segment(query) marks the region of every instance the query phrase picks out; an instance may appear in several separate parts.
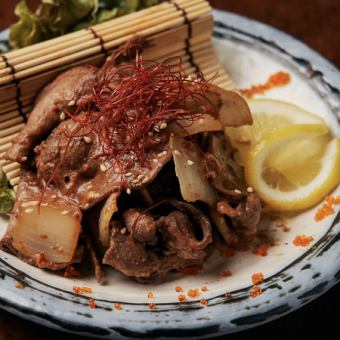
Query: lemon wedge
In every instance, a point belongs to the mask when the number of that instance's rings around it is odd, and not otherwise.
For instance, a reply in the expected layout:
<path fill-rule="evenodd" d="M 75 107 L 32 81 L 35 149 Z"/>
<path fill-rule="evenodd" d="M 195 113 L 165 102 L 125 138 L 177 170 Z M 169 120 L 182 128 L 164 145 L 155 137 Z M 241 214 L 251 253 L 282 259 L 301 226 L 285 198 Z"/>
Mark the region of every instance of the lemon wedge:
<path fill-rule="evenodd" d="M 243 154 L 245 165 L 245 175 L 247 183 L 257 191 L 263 201 L 273 208 L 282 211 L 307 209 L 317 203 L 339 184 L 340 180 L 340 141 L 332 138 L 327 126 L 322 123 L 317 124 L 296 124 L 280 127 L 271 132 L 264 135 Z"/>
<path fill-rule="evenodd" d="M 253 117 L 253 125 L 249 126 L 244 126 L 235 128 L 231 127 L 226 127 L 225 132 L 228 136 L 233 146 L 243 153 L 248 151 L 256 145 L 266 134 L 271 133 L 280 128 L 294 124 L 322 124 L 323 120 L 315 115 L 311 114 L 292 104 L 283 101 L 268 99 L 256 99 L 247 101 Z"/>

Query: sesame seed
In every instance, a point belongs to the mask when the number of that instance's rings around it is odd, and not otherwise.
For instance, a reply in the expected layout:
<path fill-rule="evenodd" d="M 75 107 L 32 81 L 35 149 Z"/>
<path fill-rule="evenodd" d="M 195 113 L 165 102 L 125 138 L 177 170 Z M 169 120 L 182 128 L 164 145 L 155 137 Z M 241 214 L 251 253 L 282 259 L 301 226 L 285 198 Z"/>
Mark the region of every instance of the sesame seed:
<path fill-rule="evenodd" d="M 159 128 L 161 129 L 165 129 L 167 127 L 167 123 L 165 122 L 164 122 L 160 124 Z"/>
<path fill-rule="evenodd" d="M 94 191 L 90 191 L 89 194 L 90 197 L 92 198 L 96 198 L 100 196 L 100 194 L 99 193 Z"/>
<path fill-rule="evenodd" d="M 157 143 L 158 143 L 162 140 L 160 138 L 156 138 L 153 140 Z"/>
<path fill-rule="evenodd" d="M 234 189 L 234 192 L 238 194 L 239 194 L 243 193 L 238 189 Z"/>
<path fill-rule="evenodd" d="M 141 173 L 137 178 L 138 180 L 142 180 L 144 177 L 143 173 L 142 175 Z"/>
<path fill-rule="evenodd" d="M 138 179 L 136 179 L 131 182 L 134 184 L 136 184 L 140 182 Z"/>
<path fill-rule="evenodd" d="M 65 120 L 66 116 L 64 112 L 61 112 L 59 117 L 61 121 L 62 120 Z"/>
<path fill-rule="evenodd" d="M 199 120 L 199 124 L 203 124 L 204 122 L 204 121 L 201 117 Z"/>
<path fill-rule="evenodd" d="M 158 159 L 154 158 L 153 161 L 154 163 L 158 163 L 159 162 Z"/>
<path fill-rule="evenodd" d="M 156 132 L 159 132 L 160 131 L 158 126 L 155 126 L 153 130 Z"/>
<path fill-rule="evenodd" d="M 68 106 L 74 106 L 76 104 L 75 100 L 71 100 L 70 102 L 69 100 Z"/>
<path fill-rule="evenodd" d="M 163 151 L 157 154 L 158 157 L 162 157 L 166 155 L 167 153 L 167 151 Z"/>
<path fill-rule="evenodd" d="M 125 174 L 125 177 L 129 177 L 132 176 L 132 172 L 129 172 Z"/>
<path fill-rule="evenodd" d="M 40 204 L 43 206 L 48 206 L 48 203 L 44 202 Z"/>
<path fill-rule="evenodd" d="M 194 164 L 195 163 L 191 160 L 187 160 L 187 164 L 190 166 Z"/>
<path fill-rule="evenodd" d="M 131 194 L 131 190 L 132 189 L 128 188 L 127 187 L 126 192 L 129 196 Z"/>
<path fill-rule="evenodd" d="M 105 165 L 103 164 L 100 165 L 100 170 L 104 172 L 105 171 L 107 170 Z"/>
<path fill-rule="evenodd" d="M 149 178 L 144 178 L 142 181 L 143 184 L 146 184 L 149 180 Z"/>
<path fill-rule="evenodd" d="M 21 158 L 21 162 L 22 160 L 23 162 L 27 160 L 27 157 L 25 156 Z"/>
<path fill-rule="evenodd" d="M 125 233 L 126 235 L 127 230 L 126 226 L 125 228 L 124 226 L 120 231 L 120 233 L 124 235 Z"/>
<path fill-rule="evenodd" d="M 247 190 L 248 193 L 251 193 L 255 190 L 251 187 L 248 187 Z"/>
<path fill-rule="evenodd" d="M 25 212 L 28 213 L 32 213 L 33 211 L 33 209 L 32 208 L 29 208 L 25 209 Z"/>
<path fill-rule="evenodd" d="M 85 143 L 89 144 L 92 143 L 92 139 L 90 137 L 86 136 L 82 137 L 84 138 Z"/>
<path fill-rule="evenodd" d="M 24 201 L 21 205 L 22 207 L 26 207 L 36 205 L 40 202 L 38 201 Z"/>
<path fill-rule="evenodd" d="M 64 215 L 68 214 L 69 211 L 67 210 L 65 210 L 60 213 Z"/>

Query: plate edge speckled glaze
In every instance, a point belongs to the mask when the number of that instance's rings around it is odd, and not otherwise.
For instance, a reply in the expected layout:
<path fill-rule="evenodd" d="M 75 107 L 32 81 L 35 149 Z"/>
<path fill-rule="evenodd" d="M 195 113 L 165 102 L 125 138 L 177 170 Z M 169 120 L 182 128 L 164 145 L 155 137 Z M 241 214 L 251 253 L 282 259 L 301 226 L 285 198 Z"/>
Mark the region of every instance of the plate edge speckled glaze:
<path fill-rule="evenodd" d="M 146 338 L 206 337 L 234 332 L 267 322 L 299 308 L 325 292 L 340 280 L 340 265 L 336 262 L 340 257 L 340 215 L 338 214 L 333 220 L 326 234 L 310 249 L 281 271 L 265 280 L 263 288 L 266 293 L 256 299 L 248 300 L 249 287 L 233 292 L 233 296 L 230 300 L 224 296 L 217 296 L 209 300 L 209 314 L 196 303 L 181 305 L 176 303 L 162 305 L 159 310 L 152 312 L 140 309 L 137 304 L 131 304 L 129 309 L 112 317 L 112 308 L 107 301 L 99 301 L 95 316 L 88 311 L 87 298 L 77 296 L 71 293 L 62 291 L 37 281 L 13 268 L 0 259 L 0 302 L 1 308 L 34 322 L 58 329 L 79 334 L 110 338 L 127 337 Z M 340 78 L 338 69 L 307 46 L 284 33 L 265 25 L 234 14 L 215 10 L 215 30 L 214 35 L 216 39 L 236 39 L 263 44 L 269 49 L 281 54 L 297 66 L 314 81 L 320 94 L 324 96 L 340 121 L 339 107 L 340 85 Z M 16 289 L 15 284 L 21 280 L 26 285 L 24 290 Z M 299 273 L 299 279 L 293 279 Z M 333 266 L 325 266 L 331 262 Z M 109 319 L 106 313 L 111 313 Z M 39 300 L 34 299 L 37 295 Z"/>

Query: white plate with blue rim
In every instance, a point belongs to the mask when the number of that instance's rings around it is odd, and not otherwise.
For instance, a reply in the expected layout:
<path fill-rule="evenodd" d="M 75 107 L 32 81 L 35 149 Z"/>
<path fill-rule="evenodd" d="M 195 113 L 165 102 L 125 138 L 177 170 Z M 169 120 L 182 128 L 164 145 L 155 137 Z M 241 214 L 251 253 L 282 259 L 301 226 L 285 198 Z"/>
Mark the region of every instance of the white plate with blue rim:
<path fill-rule="evenodd" d="M 187 337 L 200 338 L 235 332 L 267 322 L 299 308 L 325 292 L 340 280 L 340 218 L 339 209 L 321 222 L 314 222 L 316 208 L 286 219 L 291 231 L 286 232 L 273 226 L 270 230 L 277 243 L 269 249 L 267 256 L 256 256 L 250 252 L 241 252 L 230 258 L 213 257 L 209 259 L 201 273 L 195 276 L 171 275 L 161 283 L 145 285 L 138 284 L 112 270 L 108 274 L 108 283 L 102 287 L 91 277 L 76 279 L 66 279 L 61 276 L 30 266 L 15 257 L 0 251 L 0 306 L 9 312 L 46 326 L 69 332 L 103 338 L 146 337 L 155 338 L 159 337 L 166 338 Z M 264 97 L 289 101 L 322 117 L 333 130 L 335 135 L 340 136 L 340 75 L 337 69 L 322 57 L 302 43 L 275 29 L 240 16 L 220 11 L 214 11 L 215 24 L 214 33 L 214 47 L 226 69 L 239 88 L 246 88 L 253 84 L 262 83 L 273 73 L 282 70 L 290 73 L 292 80 L 287 86 L 274 89 L 266 93 Z M 180 286 L 186 293 L 189 289 L 207 286 L 208 290 L 200 293 L 198 297 L 179 304 L 175 286 Z M 249 297 L 252 287 L 251 274 L 262 271 L 265 279 L 261 286 L 263 293 L 255 298 Z M 307 248 L 294 247 L 292 240 L 299 234 L 311 235 L 314 240 Z M 79 296 L 73 293 L 73 286 L 91 287 L 93 293 Z M 0 218 L 0 236 L 6 231 L 7 219 Z M 222 277 L 217 273 L 227 269 L 233 273 L 231 277 Z M 87 305 L 90 298 L 95 299 L 97 307 L 93 310 Z M 199 302 L 203 297 L 209 303 L 205 306 Z M 156 310 L 148 308 L 151 302 L 156 304 Z M 115 310 L 114 303 L 121 304 L 121 310 Z M 340 187 L 332 194 L 340 196 Z M 15 288 L 19 282 L 25 289 Z M 148 298 L 149 291 L 153 293 L 153 299 Z M 0 37 L 6 39 L 5 31 Z"/>

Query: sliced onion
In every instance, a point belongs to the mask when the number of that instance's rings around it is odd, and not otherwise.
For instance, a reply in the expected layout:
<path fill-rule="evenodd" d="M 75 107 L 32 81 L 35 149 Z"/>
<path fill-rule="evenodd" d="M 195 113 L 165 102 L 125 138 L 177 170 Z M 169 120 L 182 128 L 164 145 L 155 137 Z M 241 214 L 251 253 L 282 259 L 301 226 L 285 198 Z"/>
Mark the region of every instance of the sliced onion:
<path fill-rule="evenodd" d="M 184 200 L 188 202 L 202 201 L 211 206 L 214 206 L 217 198 L 216 193 L 205 176 L 203 168 L 203 160 L 199 152 L 196 147 L 192 142 L 186 141 L 182 138 L 174 135 L 171 138 L 170 144 L 173 152 L 173 157 L 175 165 L 175 171 L 179 181 L 181 193 Z"/>
<path fill-rule="evenodd" d="M 112 217 L 114 213 L 118 211 L 117 202 L 118 196 L 119 198 L 120 193 L 121 192 L 117 191 L 111 194 L 107 199 L 104 204 L 100 212 L 99 219 L 99 239 L 101 243 L 105 248 L 109 247 L 110 241 L 110 237 L 109 224 Z"/>
<path fill-rule="evenodd" d="M 203 132 L 207 132 L 220 131 L 222 130 L 222 126 L 219 120 L 216 119 L 212 116 L 208 114 L 203 114 L 202 117 L 193 121 L 188 119 L 179 120 L 175 123 L 169 124 L 168 131 L 173 133 L 178 136 L 182 136 L 192 135 Z"/>
<path fill-rule="evenodd" d="M 235 235 L 227 224 L 224 217 L 218 212 L 213 208 L 210 208 L 209 210 L 211 218 L 217 228 L 225 241 L 228 245 L 230 245 L 237 242 L 237 236 Z"/>
<path fill-rule="evenodd" d="M 35 261 L 38 266 L 53 269 L 58 268 L 58 264 L 67 264 L 71 262 L 75 253 L 81 228 L 81 213 L 79 209 L 72 206 L 68 203 L 60 201 L 46 202 L 39 207 L 35 202 L 26 201 L 17 206 L 16 216 L 12 216 L 10 224 L 13 229 L 13 237 L 12 246 L 22 255 Z M 39 263 L 37 258 L 40 258 Z"/>
<path fill-rule="evenodd" d="M 250 110 L 245 100 L 242 96 L 237 93 L 233 91 L 229 91 L 214 85 L 209 85 L 208 97 L 214 106 L 219 107 L 218 117 L 223 127 L 227 126 L 232 127 L 236 127 L 244 125 L 251 125 L 253 122 Z M 216 94 L 219 95 L 219 102 L 216 101 Z"/>

